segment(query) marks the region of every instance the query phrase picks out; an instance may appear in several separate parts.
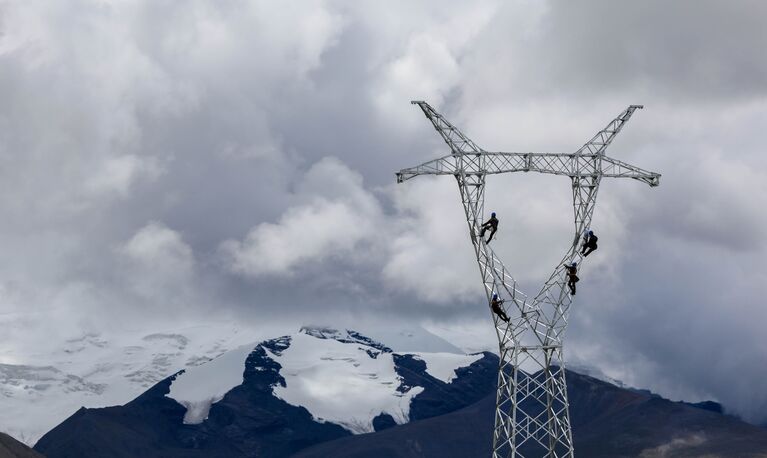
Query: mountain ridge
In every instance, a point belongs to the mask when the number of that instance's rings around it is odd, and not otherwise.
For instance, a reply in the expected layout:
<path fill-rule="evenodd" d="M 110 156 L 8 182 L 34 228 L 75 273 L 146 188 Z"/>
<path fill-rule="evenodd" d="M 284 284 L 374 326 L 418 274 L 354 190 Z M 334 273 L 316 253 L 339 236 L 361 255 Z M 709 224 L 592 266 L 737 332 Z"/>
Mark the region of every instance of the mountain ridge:
<path fill-rule="evenodd" d="M 302 328 L 298 333 L 261 341 L 248 353 L 240 367 L 210 363 L 173 374 L 123 406 L 94 409 L 82 409 L 43 436 L 34 448 L 52 458 L 127 457 L 136 456 L 173 458 L 230 457 L 371 457 L 482 456 L 489 453 L 499 358 L 490 352 L 473 355 L 393 352 L 389 346 L 351 330 Z M 721 456 L 767 456 L 767 431 L 722 414 L 715 403 L 690 404 L 666 400 L 652 393 L 621 387 L 568 370 L 567 377 L 575 444 L 580 456 L 656 456 L 664 450 L 686 453 L 715 451 Z M 210 395 L 209 411 L 196 424 L 185 421 L 191 404 L 172 394 L 174 386 L 187 378 L 193 385 L 205 384 L 212 367 L 216 379 L 222 370 L 240 370 L 243 380 L 220 396 Z M 740 455 L 717 449 L 716 443 L 726 443 Z"/>
<path fill-rule="evenodd" d="M 206 418 L 198 424 L 184 423 L 187 407 L 169 396 L 176 381 L 202 370 L 204 366 L 175 374 L 160 382 L 124 406 L 80 410 L 41 438 L 34 447 L 50 457 L 125 456 L 249 456 L 282 457 L 312 444 L 350 435 L 354 428 L 337 424 L 316 414 L 322 412 L 323 402 L 339 402 L 335 399 L 309 399 L 308 407 L 293 404 L 275 395 L 295 382 L 304 383 L 318 374 L 324 377 L 329 373 L 324 369 L 343 370 L 333 383 L 345 383 L 353 388 L 364 382 L 355 403 L 369 402 L 385 409 L 373 412 L 371 431 L 381 430 L 409 420 L 409 415 L 419 418 L 442 414 L 466 406 L 494 386 L 498 359 L 491 353 L 481 354 L 449 384 L 426 373 L 426 363 L 414 357 L 395 354 L 390 348 L 355 333 L 333 334 L 333 338 L 305 330 L 295 335 L 265 340 L 250 351 L 245 361 L 241 384 L 233 387 L 218 402 L 212 402 Z M 303 361 L 287 358 L 299 343 L 308 355 L 309 348 L 320 351 L 303 367 Z M 396 401 L 416 391 L 426 395 L 417 402 L 405 404 L 409 411 L 401 412 Z M 305 391 L 311 393 L 328 385 L 328 378 L 320 378 Z M 303 370 L 303 378 L 290 373 Z M 467 393 L 472 386 L 476 386 L 473 395 Z M 372 366 L 378 373 L 367 372 Z M 395 376 L 384 374 L 389 369 Z M 429 357 L 440 359 L 438 353 Z M 378 397 L 371 395 L 377 389 Z"/>

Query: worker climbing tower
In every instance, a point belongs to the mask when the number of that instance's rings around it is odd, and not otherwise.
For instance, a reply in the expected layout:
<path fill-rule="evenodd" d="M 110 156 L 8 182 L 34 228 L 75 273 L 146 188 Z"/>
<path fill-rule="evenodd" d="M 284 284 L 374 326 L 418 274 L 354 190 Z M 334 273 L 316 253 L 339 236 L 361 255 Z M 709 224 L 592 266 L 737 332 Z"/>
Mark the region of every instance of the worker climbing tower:
<path fill-rule="evenodd" d="M 605 156 L 605 150 L 640 105 L 631 105 L 574 153 L 523 153 L 489 152 L 479 147 L 424 101 L 415 101 L 450 148 L 450 154 L 397 172 L 398 184 L 419 175 L 453 175 L 457 180 L 488 303 L 494 293 L 504 300 L 502 307 L 510 319 L 507 323 L 491 313 L 499 342 L 500 360 L 492 454 L 493 458 L 573 457 L 573 446 L 564 368 L 563 341 L 572 298 L 566 284 L 564 265 L 576 262 L 581 266 L 582 257 L 578 249 L 581 236 L 590 225 L 600 181 L 604 177 L 632 178 L 653 187 L 659 184 L 660 175 Z M 538 293 L 532 298 L 518 290 L 516 282 L 495 253 L 480 235 L 480 227 L 484 214 L 484 195 L 486 175 L 509 172 L 536 172 L 569 177 L 572 185 L 574 224 L 572 241 L 563 258 Z"/>

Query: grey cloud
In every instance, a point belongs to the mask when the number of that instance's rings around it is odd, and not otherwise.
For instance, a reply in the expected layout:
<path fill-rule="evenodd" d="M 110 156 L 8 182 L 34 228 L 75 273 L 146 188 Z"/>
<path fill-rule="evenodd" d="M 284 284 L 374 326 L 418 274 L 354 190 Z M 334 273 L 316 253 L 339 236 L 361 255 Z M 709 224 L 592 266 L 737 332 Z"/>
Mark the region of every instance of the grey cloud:
<path fill-rule="evenodd" d="M 492 42 L 506 35 L 517 39 L 507 46 L 513 52 L 499 53 L 497 65 L 510 65 L 504 62 L 524 63 L 524 67 L 510 71 L 518 93 L 534 97 L 596 92 L 613 96 L 639 91 L 658 95 L 664 98 L 696 104 L 708 104 L 715 100 L 726 103 L 734 99 L 747 100 L 755 93 L 765 94 L 767 66 L 753 45 L 767 40 L 762 18 L 766 12 L 763 3 L 752 1 L 730 5 L 717 2 L 677 2 L 672 5 L 657 1 L 624 5 L 598 0 L 582 4 L 553 1 L 537 19 L 537 27 L 521 36 L 512 28 L 503 28 L 504 21 L 516 11 L 509 7 L 497 15 L 496 20 L 488 29 L 487 48 L 477 53 L 491 53 L 500 47 Z"/>
<path fill-rule="evenodd" d="M 366 239 L 372 240 L 378 230 L 385 239 L 382 227 L 376 227 L 382 220 L 381 210 L 376 199 L 362 188 L 362 179 L 337 160 L 326 158 L 311 167 L 298 186 L 298 196 L 303 201 L 288 209 L 277 224 L 263 223 L 252 230 L 243 242 L 228 240 L 222 244 L 222 250 L 230 259 L 230 268 L 235 272 L 256 276 L 272 274 L 291 274 L 305 262 L 315 263 L 329 256 L 353 260 L 359 244 Z"/>
<path fill-rule="evenodd" d="M 1 219 L 0 316 L 51 337 L 109 325 L 117 320 L 140 324 L 145 317 L 232 315 L 253 320 L 369 319 L 380 322 L 427 321 L 475 348 L 484 347 L 487 315 L 455 185 L 449 177 L 393 185 L 393 172 L 448 151 L 410 99 L 426 99 L 486 149 L 573 151 L 629 103 L 645 103 L 607 153 L 663 174 L 662 186 L 652 191 L 637 183 L 614 180 L 603 185 L 594 219 L 601 247 L 583 271 L 583 285 L 573 308 L 569 353 L 629 382 L 678 397 L 714 397 L 749 418 L 759 418 L 767 401 L 750 381 L 763 379 L 767 349 L 758 345 L 764 315 L 760 291 L 767 225 L 761 210 L 764 184 L 761 133 L 767 114 L 762 3 L 590 3 L 406 2 L 382 5 L 321 1 L 281 6 L 250 2 L 124 3 L 79 1 L 74 4 L 11 2 L 0 8 L 0 215 Z M 566 247 L 572 227 L 567 179 L 526 175 L 491 179 L 487 205 L 501 214 L 501 230 L 494 244 L 528 291 L 534 291 Z M 219 247 L 229 239 L 242 252 L 269 259 L 269 248 L 292 258 L 269 275 L 232 271 L 232 259 Z M 139 244 L 150 232 L 164 241 L 169 264 L 141 261 Z M 332 228 L 324 240 L 306 224 L 290 226 L 303 213 Z M 365 225 L 357 234 L 325 208 L 340 208 Z M 339 172 L 319 177 L 312 173 L 332 156 Z M 12 330 L 2 342 L 22 349 L 25 336 Z"/>

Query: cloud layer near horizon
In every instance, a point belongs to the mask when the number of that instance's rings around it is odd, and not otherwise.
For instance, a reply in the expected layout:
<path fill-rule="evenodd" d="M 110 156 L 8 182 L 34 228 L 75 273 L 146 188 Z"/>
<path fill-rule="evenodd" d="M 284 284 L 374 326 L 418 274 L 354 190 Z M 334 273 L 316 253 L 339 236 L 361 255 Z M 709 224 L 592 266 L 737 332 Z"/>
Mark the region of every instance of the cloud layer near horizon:
<path fill-rule="evenodd" d="M 762 210 L 767 184 L 761 134 L 767 119 L 767 64 L 760 44 L 767 42 L 766 7 L 761 2 L 585 3 L 515 1 L 374 3 L 309 1 L 286 5 L 255 1 L 129 2 L 0 2 L 0 216 L 1 220 L 0 319 L 13 326 L 0 339 L 7 356 L 112 323 L 202 319 L 213 314 L 257 320 L 305 321 L 363 316 L 382 321 L 430 322 L 448 328 L 488 319 L 457 192 L 451 179 L 418 179 L 396 187 L 393 172 L 445 153 L 447 149 L 409 99 L 426 99 L 487 150 L 573 151 L 630 103 L 645 103 L 607 153 L 663 174 L 661 187 L 652 190 L 632 182 L 605 182 L 595 216 L 601 247 L 587 268 L 572 314 L 568 356 L 602 368 L 608 375 L 682 399 L 716 398 L 741 415 L 763 421 L 767 394 L 756 381 L 766 377 L 767 345 L 763 338 L 767 217 Z M 566 247 L 572 221 L 568 182 L 555 176 L 493 177 L 488 184 L 486 208 L 498 211 L 502 221 L 496 247 L 528 291 L 543 280 Z"/>

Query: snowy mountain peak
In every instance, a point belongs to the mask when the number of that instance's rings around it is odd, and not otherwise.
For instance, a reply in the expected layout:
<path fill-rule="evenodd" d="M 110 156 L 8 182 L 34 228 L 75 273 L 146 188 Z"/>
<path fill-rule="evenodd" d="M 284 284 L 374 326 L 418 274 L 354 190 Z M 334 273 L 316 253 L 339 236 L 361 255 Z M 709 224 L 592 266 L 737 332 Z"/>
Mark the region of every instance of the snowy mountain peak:
<path fill-rule="evenodd" d="M 424 390 L 421 386 L 405 387 L 396 369 L 394 355 L 388 347 L 351 330 L 342 331 L 325 328 L 302 328 L 300 332 L 292 338 L 289 346 L 279 354 L 272 353 L 270 357 L 281 366 L 280 373 L 285 383 L 273 386 L 273 395 L 292 405 L 305 407 L 317 421 L 335 423 L 354 433 L 374 432 L 373 420 L 381 414 L 389 415 L 398 424 L 409 422 L 410 400 Z"/>
<path fill-rule="evenodd" d="M 411 402 L 430 384 L 451 384 L 460 368 L 469 366 L 482 359 L 483 355 L 459 355 L 451 353 L 396 353 L 388 346 L 351 329 L 339 329 L 328 327 L 304 326 L 296 333 L 243 346 L 220 356 L 207 363 L 187 369 L 173 380 L 167 397 L 175 400 L 187 409 L 184 419 L 185 424 L 200 424 L 208 418 L 212 406 L 223 399 L 228 392 L 239 386 L 258 386 L 278 399 L 292 406 L 305 408 L 316 422 L 336 424 L 355 434 L 374 432 L 376 418 L 385 417 L 392 425 L 407 423 L 410 419 Z M 406 380 L 405 374 L 422 374 Z"/>
<path fill-rule="evenodd" d="M 299 332 L 314 337 L 321 339 L 331 339 L 343 343 L 353 343 L 365 345 L 387 353 L 391 353 L 392 349 L 381 343 L 352 330 L 346 329 L 342 331 L 333 328 L 325 327 L 303 326 Z"/>

